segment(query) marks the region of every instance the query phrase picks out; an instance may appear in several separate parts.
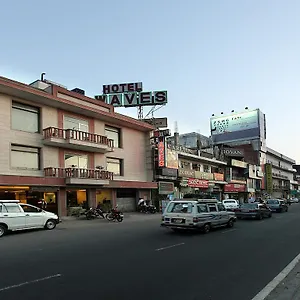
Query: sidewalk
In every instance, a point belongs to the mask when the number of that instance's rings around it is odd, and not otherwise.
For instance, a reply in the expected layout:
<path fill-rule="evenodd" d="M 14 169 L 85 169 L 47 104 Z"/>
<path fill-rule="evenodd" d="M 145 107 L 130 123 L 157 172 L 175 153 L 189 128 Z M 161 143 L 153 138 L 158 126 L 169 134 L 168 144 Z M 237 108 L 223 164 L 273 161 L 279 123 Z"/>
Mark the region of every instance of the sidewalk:
<path fill-rule="evenodd" d="M 300 262 L 299 262 L 284 279 L 283 281 L 279 283 L 277 287 L 264 299 L 267 300 L 300 300 Z"/>

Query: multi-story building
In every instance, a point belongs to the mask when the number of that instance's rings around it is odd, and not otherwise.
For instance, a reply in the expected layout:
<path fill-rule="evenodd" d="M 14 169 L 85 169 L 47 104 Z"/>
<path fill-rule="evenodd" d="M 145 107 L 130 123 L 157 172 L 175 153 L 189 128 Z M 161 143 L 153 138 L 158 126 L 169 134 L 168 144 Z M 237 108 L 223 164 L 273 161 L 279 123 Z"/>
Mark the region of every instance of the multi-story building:
<path fill-rule="evenodd" d="M 81 205 L 86 202 L 89 206 L 94 206 L 98 202 L 110 202 L 114 205 L 118 204 L 123 210 L 134 210 L 139 196 L 150 199 L 151 189 L 157 188 L 157 184 L 153 181 L 153 171 L 146 162 L 146 152 L 150 144 L 149 139 L 150 133 L 153 129 L 151 125 L 117 113 L 112 106 L 85 96 L 83 91 L 79 89 L 69 90 L 59 85 L 43 80 L 39 80 L 29 85 L 0 77 L 0 135 L 1 139 L 0 152 L 0 199 L 18 199 L 24 202 L 35 204 L 43 198 L 48 204 L 48 209 L 56 212 L 61 216 L 67 215 L 68 208 Z"/>
<path fill-rule="evenodd" d="M 177 143 L 182 146 L 192 149 L 196 149 L 200 148 L 200 149 L 204 148 L 208 148 L 212 147 L 212 139 L 201 134 L 196 132 L 190 132 L 192 133 L 180 134 L 176 137 L 176 135 L 169 138 L 169 143 L 174 143 L 176 138 L 178 139 Z"/>
<path fill-rule="evenodd" d="M 295 164 L 295 160 L 284 155 L 270 148 L 267 148 L 266 159 L 266 191 L 274 197 L 282 197 L 286 198 L 291 197 L 289 196 L 295 192 L 292 191 L 298 190 L 298 183 L 295 179 L 295 175 L 297 171 L 293 167 Z"/>

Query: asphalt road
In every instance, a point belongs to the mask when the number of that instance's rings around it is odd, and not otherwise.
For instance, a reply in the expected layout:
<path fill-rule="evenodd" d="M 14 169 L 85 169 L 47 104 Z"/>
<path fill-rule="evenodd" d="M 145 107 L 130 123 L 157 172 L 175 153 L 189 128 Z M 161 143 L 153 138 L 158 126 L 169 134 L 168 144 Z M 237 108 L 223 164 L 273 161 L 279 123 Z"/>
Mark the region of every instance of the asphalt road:
<path fill-rule="evenodd" d="M 261 221 L 238 221 L 233 229 L 220 229 L 207 234 L 176 234 L 159 227 L 160 217 L 135 222 L 127 218 L 122 224 L 95 220 L 91 221 L 66 222 L 53 231 L 40 231 L 12 234 L 0 239 L 0 300 L 29 300 L 98 299 L 113 300 L 117 299 L 140 300 L 182 299 L 187 300 L 250 300 L 290 262 L 300 251 L 300 204 L 293 204 L 288 213 L 274 214 L 272 218 Z"/>

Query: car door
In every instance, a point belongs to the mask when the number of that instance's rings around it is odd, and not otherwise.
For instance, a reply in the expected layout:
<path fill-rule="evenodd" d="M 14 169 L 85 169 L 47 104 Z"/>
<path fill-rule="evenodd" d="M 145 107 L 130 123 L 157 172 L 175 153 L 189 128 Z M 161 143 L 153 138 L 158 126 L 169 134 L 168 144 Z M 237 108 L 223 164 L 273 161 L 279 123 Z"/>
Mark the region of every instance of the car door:
<path fill-rule="evenodd" d="M 220 224 L 220 225 L 224 225 L 228 223 L 229 219 L 229 214 L 226 209 L 224 205 L 220 203 L 217 204 L 219 205 L 217 205 L 220 216 L 219 220 Z"/>
<path fill-rule="evenodd" d="M 214 228 L 215 227 L 220 225 L 220 223 L 221 216 L 217 209 L 217 205 L 215 204 L 208 204 L 208 209 L 211 216 L 211 224 Z"/>
<path fill-rule="evenodd" d="M 6 224 L 8 225 L 9 230 L 20 230 L 25 229 L 25 214 L 18 203 L 6 203 L 2 205 L 2 213 L 1 215 L 2 217 L 0 221 L 2 221 Z"/>
<path fill-rule="evenodd" d="M 21 206 L 25 214 L 25 220 L 26 228 L 43 227 L 44 225 L 45 220 L 44 219 L 44 213 L 41 209 L 31 205 L 27 204 L 21 204 Z"/>

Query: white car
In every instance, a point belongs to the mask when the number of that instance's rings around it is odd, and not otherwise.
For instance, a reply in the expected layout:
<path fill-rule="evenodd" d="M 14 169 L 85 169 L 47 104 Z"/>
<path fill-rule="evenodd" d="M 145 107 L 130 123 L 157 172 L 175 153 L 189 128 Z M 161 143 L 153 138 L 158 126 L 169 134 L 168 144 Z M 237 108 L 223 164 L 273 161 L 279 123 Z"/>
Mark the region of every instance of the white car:
<path fill-rule="evenodd" d="M 239 208 L 239 202 L 237 200 L 233 199 L 226 199 L 222 201 L 223 205 L 225 206 L 226 210 L 235 210 Z"/>
<path fill-rule="evenodd" d="M 292 203 L 299 203 L 299 199 L 297 198 L 291 198 L 290 201 Z"/>
<path fill-rule="evenodd" d="M 53 213 L 45 211 L 37 207 L 27 204 L 20 203 L 16 200 L 0 200 L 0 238 L 8 232 L 6 231 L 12 231 L 43 228 L 50 230 L 54 229 L 60 221 L 58 216 Z"/>

